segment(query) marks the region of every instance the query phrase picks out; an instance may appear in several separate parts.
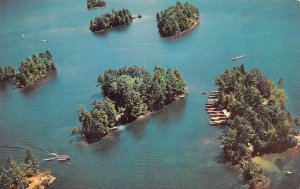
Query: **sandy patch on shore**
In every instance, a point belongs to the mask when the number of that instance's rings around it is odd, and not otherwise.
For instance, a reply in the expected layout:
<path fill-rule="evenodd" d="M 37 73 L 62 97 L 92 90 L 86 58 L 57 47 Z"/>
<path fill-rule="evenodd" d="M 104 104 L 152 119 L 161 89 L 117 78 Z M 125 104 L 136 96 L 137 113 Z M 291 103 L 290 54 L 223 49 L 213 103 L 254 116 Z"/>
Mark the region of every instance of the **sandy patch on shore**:
<path fill-rule="evenodd" d="M 27 179 L 30 183 L 28 187 L 26 188 L 29 189 L 44 189 L 48 186 L 52 184 L 56 179 L 57 178 L 53 176 L 45 173 L 39 173 L 35 175 L 31 177 L 30 177 Z"/>

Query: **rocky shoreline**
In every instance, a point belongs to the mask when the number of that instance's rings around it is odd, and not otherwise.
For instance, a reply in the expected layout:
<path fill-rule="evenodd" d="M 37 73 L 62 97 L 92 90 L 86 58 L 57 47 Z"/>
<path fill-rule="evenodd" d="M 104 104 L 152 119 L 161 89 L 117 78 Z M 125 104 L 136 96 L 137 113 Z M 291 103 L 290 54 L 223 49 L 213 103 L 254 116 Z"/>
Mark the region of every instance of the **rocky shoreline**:
<path fill-rule="evenodd" d="M 50 174 L 46 172 L 39 172 L 33 176 L 26 179 L 28 183 L 28 185 L 27 189 L 44 189 L 53 184 L 56 179 L 56 177 L 55 177 Z"/>

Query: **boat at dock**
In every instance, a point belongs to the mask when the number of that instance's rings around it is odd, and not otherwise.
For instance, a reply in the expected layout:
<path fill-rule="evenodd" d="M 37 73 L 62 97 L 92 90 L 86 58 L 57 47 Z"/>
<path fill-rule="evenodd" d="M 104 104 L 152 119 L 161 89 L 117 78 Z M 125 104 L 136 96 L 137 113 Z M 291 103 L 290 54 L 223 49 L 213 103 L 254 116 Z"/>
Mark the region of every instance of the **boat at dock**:
<path fill-rule="evenodd" d="M 219 125 L 225 123 L 225 121 L 210 121 L 210 123 L 209 121 L 210 125 Z"/>
<path fill-rule="evenodd" d="M 230 117 L 230 112 L 228 112 L 225 110 L 219 110 L 220 107 L 218 107 L 219 96 L 220 92 L 218 91 L 213 91 L 209 94 L 208 99 L 205 105 L 205 109 L 208 114 L 209 112 L 210 118 L 209 124 L 212 125 L 216 125 L 225 124 L 228 120 L 229 115 Z"/>
<path fill-rule="evenodd" d="M 210 117 L 220 116 L 224 116 L 224 114 L 218 113 L 210 113 Z"/>
<path fill-rule="evenodd" d="M 207 111 L 216 111 L 216 108 L 212 107 L 214 108 L 206 108 Z"/>

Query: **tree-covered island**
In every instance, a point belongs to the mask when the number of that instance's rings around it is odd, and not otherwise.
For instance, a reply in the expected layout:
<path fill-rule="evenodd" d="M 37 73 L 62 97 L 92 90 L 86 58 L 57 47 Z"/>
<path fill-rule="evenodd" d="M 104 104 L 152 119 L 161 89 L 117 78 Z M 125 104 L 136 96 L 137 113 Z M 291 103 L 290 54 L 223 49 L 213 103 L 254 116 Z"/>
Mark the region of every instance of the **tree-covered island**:
<path fill-rule="evenodd" d="M 185 94 L 185 82 L 182 78 L 180 73 L 176 70 L 170 69 L 165 70 L 160 67 L 155 67 L 153 76 L 146 69 L 135 66 L 123 67 L 118 70 L 108 69 L 98 77 L 98 83 L 105 98 L 101 102 L 94 101 L 92 111 L 87 111 L 81 106 L 78 113 L 81 124 L 80 131 L 85 137 L 88 142 L 99 140 L 110 132 L 110 129 L 120 124 L 128 123 L 138 118 L 138 117 L 162 108 L 166 104 L 168 104 Z"/>
<path fill-rule="evenodd" d="M 290 114 L 285 107 L 287 99 L 283 87 L 282 80 L 279 80 L 277 87 L 273 82 L 262 75 L 259 69 L 254 69 L 247 73 L 243 64 L 225 72 L 216 78 L 215 83 L 219 88 L 220 94 L 218 104 L 218 108 L 226 109 L 232 113 L 228 122 L 228 129 L 222 137 L 222 141 L 225 158 L 235 165 L 239 165 L 244 171 L 244 178 L 249 182 L 251 187 L 256 187 L 260 188 L 262 183 L 266 181 L 266 177 L 262 174 L 262 170 L 255 165 L 251 160 L 252 156 L 265 154 L 271 152 L 280 152 L 296 145 L 297 141 L 293 134 L 293 130 L 292 126 L 293 120 Z"/>
<path fill-rule="evenodd" d="M 104 0 L 87 0 L 87 8 L 89 9 L 99 7 L 105 7 L 106 3 Z"/>
<path fill-rule="evenodd" d="M 184 4 L 178 1 L 175 6 L 172 6 L 161 12 L 156 14 L 157 24 L 157 26 L 162 37 L 165 37 L 177 35 L 183 33 L 183 32 L 188 30 L 194 26 L 199 22 L 199 10 L 193 5 L 189 3 L 184 3 Z"/>
<path fill-rule="evenodd" d="M 50 73 L 52 71 L 56 71 L 56 69 L 52 56 L 49 51 L 45 51 L 47 52 L 41 53 L 37 56 L 33 55 L 31 59 L 29 58 L 25 59 L 21 64 L 19 68 L 19 73 L 16 74 L 17 86 L 21 88 L 29 86 L 36 83 L 37 82 L 43 78 L 45 78 L 49 72 Z"/>
<path fill-rule="evenodd" d="M 34 158 L 29 150 L 26 150 L 25 156 L 24 160 L 18 163 L 13 159 L 9 157 L 5 165 L 0 167 L 0 188 L 3 189 L 12 189 L 27 188 L 31 189 L 36 188 L 44 188 L 52 184 L 56 178 L 51 175 L 50 171 L 41 171 L 37 168 L 39 168 L 39 162 Z"/>
<path fill-rule="evenodd" d="M 3 81 L 5 81 L 11 78 L 15 77 L 16 73 L 15 74 L 15 70 L 12 66 L 8 66 L 3 68 L 0 66 L 0 82 Z"/>
<path fill-rule="evenodd" d="M 97 17 L 93 20 L 90 21 L 90 30 L 93 32 L 100 32 L 110 28 L 116 27 L 124 25 L 127 25 L 131 23 L 133 19 L 133 17 L 128 9 L 124 9 L 117 11 L 113 10 L 111 13 L 107 13 L 99 17 Z"/>

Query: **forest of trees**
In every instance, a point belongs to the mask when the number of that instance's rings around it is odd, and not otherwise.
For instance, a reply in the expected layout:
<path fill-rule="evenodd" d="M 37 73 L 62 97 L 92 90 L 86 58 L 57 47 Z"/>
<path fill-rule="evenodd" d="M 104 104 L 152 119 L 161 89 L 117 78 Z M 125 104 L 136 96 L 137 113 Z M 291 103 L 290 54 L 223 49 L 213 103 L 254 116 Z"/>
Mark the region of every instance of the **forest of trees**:
<path fill-rule="evenodd" d="M 3 81 L 5 81 L 9 79 L 14 77 L 16 75 L 15 70 L 13 67 L 9 66 L 2 68 L 0 65 L 0 82 Z"/>
<path fill-rule="evenodd" d="M 129 24 L 132 22 L 133 18 L 129 10 L 125 9 L 124 9 L 117 11 L 113 10 L 111 13 L 107 13 L 99 17 L 97 17 L 93 20 L 90 21 L 90 29 L 92 32 L 103 31 L 107 29 L 123 25 Z"/>
<path fill-rule="evenodd" d="M 107 70 L 98 77 L 98 83 L 105 98 L 99 102 L 94 101 L 92 111 L 87 111 L 81 106 L 79 110 L 79 119 L 81 123 L 80 132 L 86 137 L 87 141 L 99 140 L 109 132 L 111 127 L 130 122 L 142 115 L 159 109 L 175 100 L 179 96 L 184 94 L 186 85 L 180 74 L 177 70 L 169 69 L 165 70 L 160 67 L 155 67 L 153 76 L 143 68 L 135 66 L 123 67 L 118 70 Z"/>
<path fill-rule="evenodd" d="M 56 69 L 52 56 L 49 51 L 45 51 L 47 52 L 41 53 L 37 56 L 33 54 L 32 59 L 28 58 L 22 62 L 19 68 L 19 73 L 16 74 L 16 78 L 18 87 L 25 87 L 31 85 L 35 83 L 46 76 L 50 71 L 55 71 Z"/>
<path fill-rule="evenodd" d="M 107 3 L 103 0 L 87 0 L 87 8 L 89 9 L 97 7 L 104 7 L 106 4 Z"/>
<path fill-rule="evenodd" d="M 39 162 L 34 158 L 29 150 L 26 150 L 24 160 L 18 163 L 16 161 L 9 157 L 5 165 L 0 167 L 0 188 L 3 189 L 9 189 L 22 188 L 27 187 L 28 184 L 26 178 L 30 177 L 38 173 Z"/>
<path fill-rule="evenodd" d="M 182 32 L 187 30 L 193 26 L 193 25 L 199 21 L 199 10 L 193 5 L 189 3 L 184 3 L 184 4 L 178 1 L 175 6 L 170 7 L 167 9 L 161 12 L 156 14 L 157 24 L 158 28 L 161 35 L 161 36 L 166 37 L 176 35 L 182 33 Z"/>
<path fill-rule="evenodd" d="M 272 81 L 265 78 L 261 73 L 259 69 L 254 69 L 247 73 L 243 64 L 225 72 L 216 78 L 215 84 L 219 87 L 220 92 L 219 101 L 219 106 L 231 112 L 230 120 L 228 123 L 228 131 L 223 135 L 224 156 L 234 164 L 239 164 L 245 168 L 244 176 L 247 178 L 260 178 L 256 166 L 252 163 L 248 165 L 246 162 L 251 162 L 251 156 L 271 152 L 277 152 L 294 146 L 298 143 L 293 134 L 293 127 L 292 129 L 293 120 L 290 114 L 285 107 L 285 103 L 287 100 L 283 87 L 283 80 L 279 79 L 277 87 Z M 249 175 L 250 173 L 254 175 Z"/>

